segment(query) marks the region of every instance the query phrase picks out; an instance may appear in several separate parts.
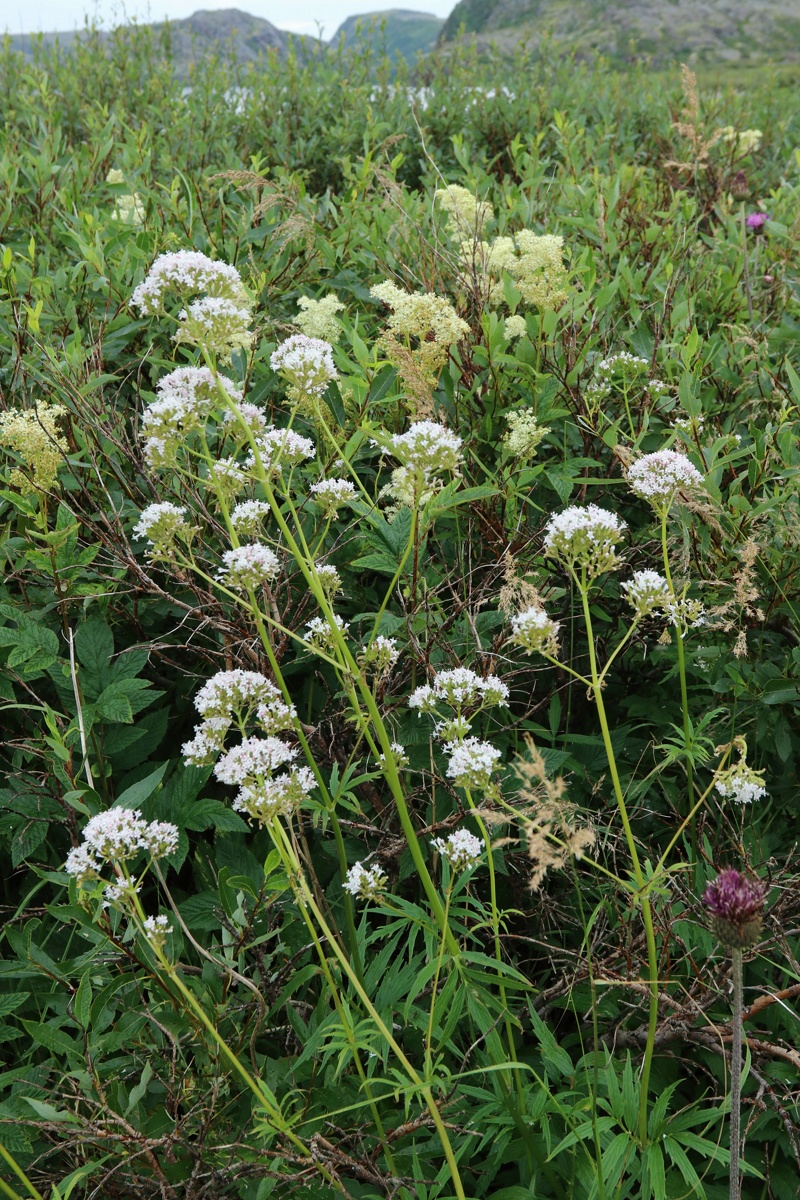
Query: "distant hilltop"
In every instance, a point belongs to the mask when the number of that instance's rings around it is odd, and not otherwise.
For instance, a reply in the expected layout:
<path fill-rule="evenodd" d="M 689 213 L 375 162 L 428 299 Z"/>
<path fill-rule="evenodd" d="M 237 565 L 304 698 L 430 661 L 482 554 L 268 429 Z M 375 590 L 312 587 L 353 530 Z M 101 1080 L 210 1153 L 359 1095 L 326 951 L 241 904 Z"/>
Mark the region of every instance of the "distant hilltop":
<path fill-rule="evenodd" d="M 367 40 L 391 58 L 398 54 L 413 59 L 418 52 L 426 53 L 434 48 L 444 22 L 431 14 L 402 9 L 391 9 L 347 18 L 328 43 L 291 34 L 276 27 L 268 21 L 237 9 L 197 11 L 188 18 L 169 22 L 170 51 L 178 73 L 184 73 L 189 63 L 213 52 L 227 51 L 241 63 L 253 62 L 269 50 L 284 56 L 292 44 L 301 44 L 312 53 L 341 42 L 349 46 Z M 35 43 L 41 41 L 46 46 L 57 43 L 66 49 L 84 33 L 80 31 L 14 35 L 9 38 L 12 48 L 31 58 Z M 150 26 L 156 34 L 165 30 L 163 23 Z M 110 36 L 101 30 L 98 35 L 103 42 Z"/>
<path fill-rule="evenodd" d="M 579 59 L 603 56 L 618 64 L 646 57 L 665 65 L 675 62 L 753 64 L 769 61 L 800 62 L 800 0 L 460 0 L 443 25 L 439 44 L 451 43 L 465 34 L 476 39 L 479 45 L 510 51 L 524 41 L 535 51 L 542 43 L 543 33 L 554 39 L 556 53 L 574 53 Z"/>

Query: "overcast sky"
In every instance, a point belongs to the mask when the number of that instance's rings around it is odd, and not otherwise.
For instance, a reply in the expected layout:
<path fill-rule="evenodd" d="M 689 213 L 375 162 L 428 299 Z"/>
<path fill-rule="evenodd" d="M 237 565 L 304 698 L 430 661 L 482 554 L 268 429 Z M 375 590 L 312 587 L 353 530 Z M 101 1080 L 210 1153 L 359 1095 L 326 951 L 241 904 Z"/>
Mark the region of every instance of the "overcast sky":
<path fill-rule="evenodd" d="M 317 21 L 323 26 L 323 37 L 330 38 L 346 16 L 396 7 L 434 13 L 441 17 L 446 17 L 455 5 L 456 0 L 330 0 L 123 0 L 56 0 L 0 0 L 0 32 L 18 33 L 72 30 L 83 25 L 85 15 L 95 18 L 99 24 L 108 27 L 132 18 L 145 22 L 184 18 L 201 9 L 237 8 L 261 17 L 284 29 L 317 36 Z"/>

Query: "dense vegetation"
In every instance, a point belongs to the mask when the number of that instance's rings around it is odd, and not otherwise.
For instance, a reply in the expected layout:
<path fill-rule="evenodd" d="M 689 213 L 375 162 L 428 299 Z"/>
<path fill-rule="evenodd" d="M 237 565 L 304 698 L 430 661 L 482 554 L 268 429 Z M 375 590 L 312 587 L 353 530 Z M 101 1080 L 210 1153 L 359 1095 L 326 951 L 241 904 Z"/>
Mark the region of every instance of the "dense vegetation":
<path fill-rule="evenodd" d="M 183 89 L 141 29 L 25 63 L 7 48 L 0 72 L 0 378 L 4 581 L 0 590 L 3 713 L 0 1148 L 4 1196 L 70 1197 L 389 1196 L 411 1200 L 729 1196 L 731 981 L 744 955 L 743 1195 L 791 1200 L 800 1171 L 800 896 L 798 892 L 797 737 L 800 700 L 798 279 L 800 107 L 788 89 L 696 95 L 692 78 L 619 77 L 558 61 L 429 60 L 411 77 L 356 51 L 307 64 L 293 57 L 247 73 L 208 62 Z M 767 888 L 763 927 L 754 911 L 740 951 L 700 898 L 726 866 Z M 332 350 L 273 353 L 301 327 L 335 344 Z"/>

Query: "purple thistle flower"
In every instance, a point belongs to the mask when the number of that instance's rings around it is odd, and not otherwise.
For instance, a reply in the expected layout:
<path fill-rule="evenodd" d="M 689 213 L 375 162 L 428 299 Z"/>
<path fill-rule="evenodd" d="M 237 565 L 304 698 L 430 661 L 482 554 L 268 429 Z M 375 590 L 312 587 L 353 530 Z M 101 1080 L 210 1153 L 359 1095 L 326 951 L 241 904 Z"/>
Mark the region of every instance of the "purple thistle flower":
<path fill-rule="evenodd" d="M 748 215 L 745 220 L 746 226 L 751 229 L 760 232 L 765 224 L 770 220 L 769 214 L 761 212 L 756 212 Z"/>
<path fill-rule="evenodd" d="M 712 931 L 730 949 L 740 950 L 754 945 L 760 934 L 764 904 L 768 887 L 759 880 L 743 874 L 735 869 L 730 868 L 721 871 L 715 880 L 708 884 L 702 898 L 702 903 L 710 915 Z"/>

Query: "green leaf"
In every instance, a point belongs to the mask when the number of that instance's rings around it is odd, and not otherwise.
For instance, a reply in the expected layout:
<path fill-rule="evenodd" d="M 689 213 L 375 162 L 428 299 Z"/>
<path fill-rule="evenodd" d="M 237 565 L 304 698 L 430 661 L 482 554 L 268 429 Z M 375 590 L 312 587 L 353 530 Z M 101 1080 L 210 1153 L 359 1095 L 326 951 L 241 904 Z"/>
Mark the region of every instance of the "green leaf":
<path fill-rule="evenodd" d="M 91 1020 L 92 988 L 89 970 L 83 976 L 76 992 L 73 1009 L 76 1022 L 84 1029 L 88 1029 Z"/>
<path fill-rule="evenodd" d="M 26 622 L 18 631 L 19 636 L 9 655 L 7 662 L 8 668 L 24 666 L 24 674 L 29 674 L 35 671 L 45 671 L 59 656 L 59 642 L 55 633 L 45 626 L 34 622 Z"/>
<path fill-rule="evenodd" d="M 181 820 L 186 829 L 200 832 L 210 828 L 222 832 L 245 833 L 250 829 L 248 823 L 221 801 L 211 798 L 203 798 L 186 805 L 181 811 Z"/>
<path fill-rule="evenodd" d="M 50 1104 L 28 1096 L 23 1096 L 22 1099 L 31 1106 L 40 1118 L 48 1121 L 75 1124 L 77 1123 L 77 1119 L 73 1113 L 65 1110 L 59 1110 Z"/>
<path fill-rule="evenodd" d="M 91 618 L 78 627 L 74 637 L 76 654 L 81 664 L 94 678 L 96 687 L 99 691 L 110 677 L 111 660 L 114 650 L 113 634 L 107 624 L 99 618 Z"/>
<path fill-rule="evenodd" d="M 165 762 L 148 776 L 127 788 L 114 802 L 114 807 L 126 807 L 132 809 L 136 809 L 157 790 L 170 762 Z"/>
<path fill-rule="evenodd" d="M 30 1036 L 34 1041 L 59 1057 L 66 1055 L 71 1060 L 79 1059 L 82 1063 L 84 1057 L 82 1047 L 71 1037 L 62 1030 L 54 1026 L 23 1020 L 22 1024 Z"/>
<path fill-rule="evenodd" d="M 48 821 L 41 820 L 27 824 L 15 834 L 11 842 L 11 854 L 12 866 L 16 868 L 46 839 L 48 831 Z"/>
<path fill-rule="evenodd" d="M 29 998 L 30 992 L 25 991 L 21 992 L 0 994 L 0 1017 L 8 1016 L 23 1004 L 25 1000 Z"/>

